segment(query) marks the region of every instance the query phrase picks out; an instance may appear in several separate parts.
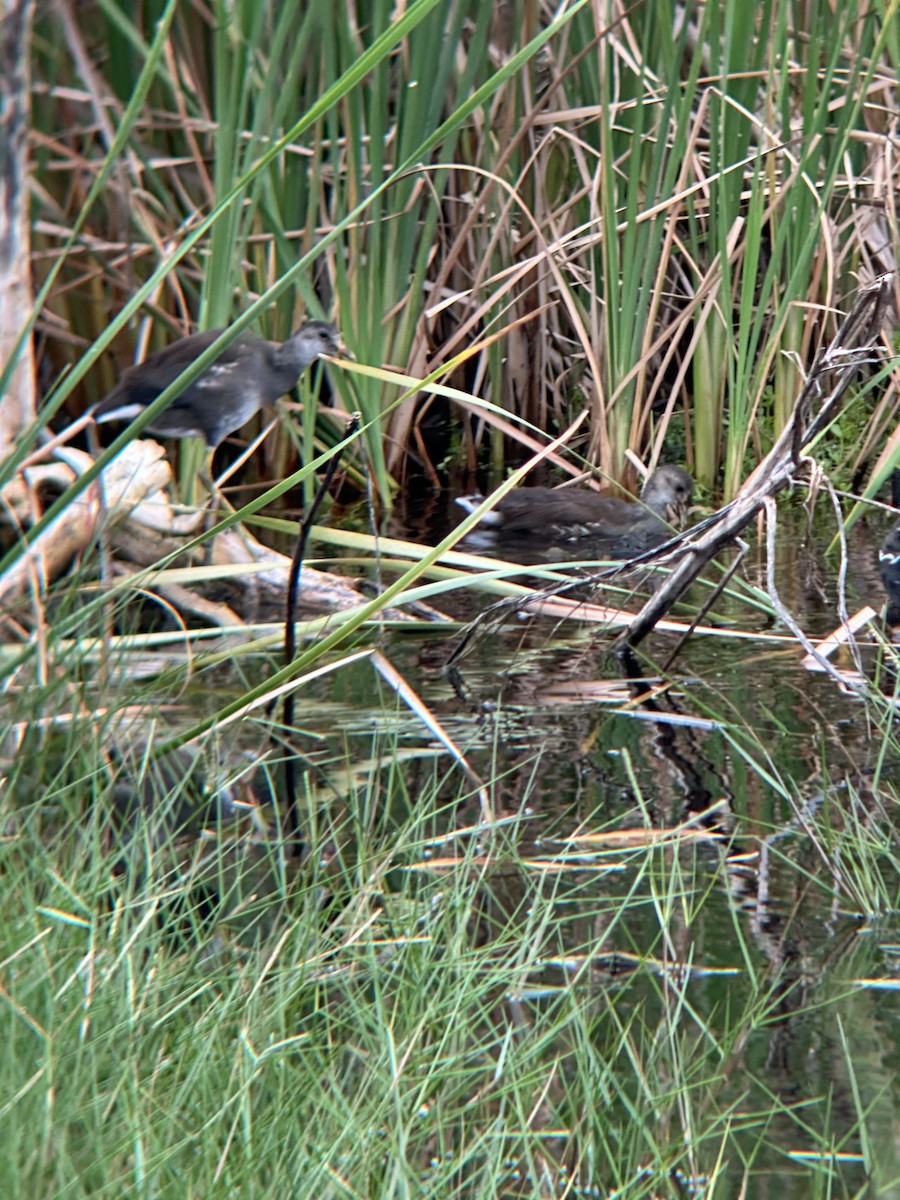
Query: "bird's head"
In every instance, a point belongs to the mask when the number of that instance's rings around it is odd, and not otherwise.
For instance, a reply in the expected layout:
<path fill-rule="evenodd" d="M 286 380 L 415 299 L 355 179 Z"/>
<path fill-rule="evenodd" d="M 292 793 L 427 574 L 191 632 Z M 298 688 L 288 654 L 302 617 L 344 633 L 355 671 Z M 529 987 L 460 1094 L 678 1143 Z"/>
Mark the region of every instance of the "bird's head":
<path fill-rule="evenodd" d="M 681 527 L 686 520 L 693 493 L 693 481 L 688 473 L 680 467 L 670 464 L 664 464 L 656 469 L 646 482 L 642 491 L 642 501 L 675 525 Z"/>
<path fill-rule="evenodd" d="M 301 371 L 321 355 L 328 355 L 338 357 L 351 357 L 343 343 L 339 330 L 335 324 L 318 320 L 308 320 L 283 344 L 277 355 L 284 363 L 291 362 Z"/>

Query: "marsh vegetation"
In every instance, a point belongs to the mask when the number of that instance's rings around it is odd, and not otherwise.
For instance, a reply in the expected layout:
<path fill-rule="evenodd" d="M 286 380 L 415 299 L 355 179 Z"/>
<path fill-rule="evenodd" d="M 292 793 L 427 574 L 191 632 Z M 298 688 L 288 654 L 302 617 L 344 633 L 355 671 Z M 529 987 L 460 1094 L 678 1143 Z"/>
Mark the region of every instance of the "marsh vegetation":
<path fill-rule="evenodd" d="M 31 56 L 31 327 L 36 418 L 13 431 L 4 464 L 2 801 L 3 1191 L 4 1196 L 512 1197 L 887 1196 L 897 1193 L 897 763 L 894 654 L 873 612 L 837 650 L 815 647 L 852 612 L 881 605 L 877 545 L 894 521 L 884 493 L 897 456 L 895 136 L 900 26 L 893 6 L 860 3 L 635 5 L 419 0 L 411 4 L 103 3 L 38 10 Z M 283 341 L 308 317 L 335 320 L 356 359 L 313 368 L 270 430 L 263 415 L 216 453 L 229 505 L 217 518 L 287 550 L 336 449 L 341 463 L 305 561 L 348 581 L 324 613 L 303 609 L 288 662 L 260 564 L 202 560 L 203 526 L 165 530 L 165 547 L 104 525 L 94 482 L 135 438 L 127 428 L 98 449 L 77 433 L 61 476 L 40 449 L 110 391 L 124 368 L 179 337 L 218 326 Z M 696 480 L 697 521 L 734 499 L 784 435 L 789 451 L 743 560 L 725 545 L 641 645 L 625 676 L 609 645 L 671 568 L 616 574 L 574 551 L 519 563 L 474 554 L 446 501 L 476 486 L 586 478 L 636 491 L 639 464 L 682 463 Z M 823 421 L 807 386 L 847 315 L 874 288 L 884 300 L 877 322 L 855 341 L 851 384 Z M 174 503 L 195 504 L 200 446 L 167 445 L 176 476 L 153 487 Z M 31 549 L 44 533 L 87 521 L 79 553 L 52 565 Z M 298 792 L 302 845 L 283 835 L 285 771 Z M 157 462 L 140 457 L 130 471 L 147 482 Z M 788 436 L 804 394 L 803 438 Z"/>

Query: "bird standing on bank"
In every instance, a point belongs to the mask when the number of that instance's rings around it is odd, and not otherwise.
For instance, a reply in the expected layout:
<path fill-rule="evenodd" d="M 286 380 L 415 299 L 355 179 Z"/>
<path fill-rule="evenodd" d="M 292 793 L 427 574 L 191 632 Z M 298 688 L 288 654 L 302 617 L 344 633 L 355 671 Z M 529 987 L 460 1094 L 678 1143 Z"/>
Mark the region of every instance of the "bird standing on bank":
<path fill-rule="evenodd" d="M 209 467 L 215 450 L 226 437 L 243 426 L 263 406 L 274 403 L 294 387 L 305 370 L 321 355 L 346 355 L 337 326 L 317 319 L 305 322 L 283 345 L 248 333 L 240 334 L 216 359 L 154 418 L 145 431 L 151 435 L 177 439 L 200 436 L 207 446 Z M 150 355 L 145 361 L 125 370 L 115 387 L 94 407 L 93 414 L 97 423 L 133 420 L 143 412 L 223 333 L 221 328 L 187 336 Z"/>
<path fill-rule="evenodd" d="M 500 538 L 541 539 L 547 542 L 571 542 L 589 539 L 604 543 L 611 557 L 631 557 L 663 542 L 669 535 L 669 525 L 683 525 L 693 494 L 693 482 L 690 475 L 678 466 L 667 464 L 657 468 L 644 483 L 640 503 L 604 495 L 591 490 L 570 488 L 525 487 L 512 489 L 481 519 L 479 534 Z M 457 498 L 457 502 L 468 512 L 472 512 L 485 498 L 479 494 Z"/>

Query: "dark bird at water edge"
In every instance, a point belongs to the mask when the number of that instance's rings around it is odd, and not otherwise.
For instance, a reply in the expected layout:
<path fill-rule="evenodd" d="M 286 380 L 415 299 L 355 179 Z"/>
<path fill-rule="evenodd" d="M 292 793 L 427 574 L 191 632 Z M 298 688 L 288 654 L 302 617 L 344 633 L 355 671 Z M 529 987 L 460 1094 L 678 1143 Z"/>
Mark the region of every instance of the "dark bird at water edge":
<path fill-rule="evenodd" d="M 295 387 L 302 373 L 322 354 L 340 356 L 346 354 L 336 325 L 312 319 L 304 324 L 282 345 L 249 333 L 241 334 L 148 425 L 146 434 L 175 439 L 198 437 L 204 440 L 210 455 L 227 436 L 242 427 L 261 407 L 273 403 Z M 147 409 L 224 331 L 220 328 L 187 336 L 150 355 L 145 361 L 125 370 L 114 388 L 92 411 L 96 422 L 131 421 Z"/>
<path fill-rule="evenodd" d="M 669 535 L 671 525 L 683 526 L 693 494 L 693 480 L 682 467 L 666 464 L 657 468 L 645 482 L 639 502 L 603 495 L 591 490 L 570 488 L 524 487 L 511 490 L 481 520 L 478 532 L 480 536 L 542 540 L 548 543 L 593 539 L 608 544 L 606 548 L 613 557 L 630 557 L 665 541 Z M 485 499 L 479 493 L 458 498 L 457 502 L 469 513 Z"/>
<path fill-rule="evenodd" d="M 881 580 L 888 599 L 887 623 L 891 625 L 900 624 L 900 525 L 888 533 L 879 551 L 879 561 Z"/>

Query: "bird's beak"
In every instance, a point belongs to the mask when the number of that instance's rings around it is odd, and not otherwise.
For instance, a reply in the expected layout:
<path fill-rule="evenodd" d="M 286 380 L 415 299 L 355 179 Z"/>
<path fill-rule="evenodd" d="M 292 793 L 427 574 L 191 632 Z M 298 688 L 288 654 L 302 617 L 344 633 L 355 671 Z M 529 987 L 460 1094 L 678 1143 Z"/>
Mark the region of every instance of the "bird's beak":
<path fill-rule="evenodd" d="M 680 530 L 685 526 L 688 514 L 688 506 L 684 502 L 678 501 L 667 506 L 667 516 L 669 521 L 672 525 Z"/>
<path fill-rule="evenodd" d="M 355 357 L 341 339 L 338 343 L 332 355 L 324 356 L 353 361 L 355 361 Z"/>

